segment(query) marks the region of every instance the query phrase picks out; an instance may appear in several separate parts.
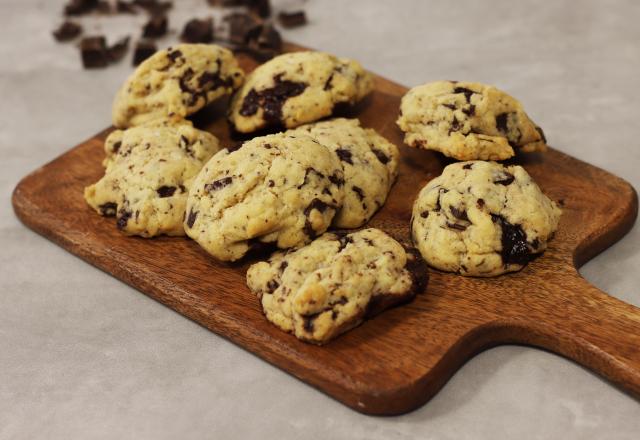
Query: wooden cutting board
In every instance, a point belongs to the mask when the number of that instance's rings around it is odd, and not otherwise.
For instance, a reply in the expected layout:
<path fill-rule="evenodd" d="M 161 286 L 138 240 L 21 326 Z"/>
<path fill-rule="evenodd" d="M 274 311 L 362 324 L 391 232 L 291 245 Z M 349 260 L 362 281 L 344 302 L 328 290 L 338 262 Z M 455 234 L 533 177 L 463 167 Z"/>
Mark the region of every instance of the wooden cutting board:
<path fill-rule="evenodd" d="M 640 309 L 616 299 L 588 284 L 578 273 L 576 268 L 623 236 L 633 225 L 638 209 L 636 192 L 627 182 L 602 170 L 554 150 L 526 156 L 521 162 L 547 195 L 562 204 L 564 211 L 557 234 L 546 252 L 520 272 L 491 279 L 467 278 L 431 270 L 428 289 L 411 303 L 386 312 L 322 347 L 302 343 L 268 323 L 262 314 L 257 298 L 245 287 L 245 272 L 251 260 L 238 264 L 223 264 L 209 257 L 196 243 L 185 238 L 127 238 L 116 229 L 114 219 L 100 217 L 83 202 L 82 189 L 102 177 L 103 142 L 110 128 L 79 145 L 23 179 L 13 193 L 13 206 L 19 218 L 29 227 L 73 253 L 173 309 L 355 409 L 368 414 L 397 414 L 412 410 L 429 400 L 468 358 L 494 345 L 513 343 L 532 345 L 560 354 L 590 368 L 635 395 L 640 395 Z M 374 94 L 355 110 L 364 126 L 373 127 L 401 148 L 400 176 L 383 208 L 369 224 L 407 241 L 412 202 L 422 186 L 440 174 L 447 161 L 439 154 L 402 147 L 402 136 L 395 124 L 400 98 L 408 89 L 378 76 Z M 231 143 L 222 105 L 195 118 L 226 144 Z M 241 60 L 248 70 L 255 66 L 249 59 Z M 288 50 L 300 49 L 290 44 Z"/>

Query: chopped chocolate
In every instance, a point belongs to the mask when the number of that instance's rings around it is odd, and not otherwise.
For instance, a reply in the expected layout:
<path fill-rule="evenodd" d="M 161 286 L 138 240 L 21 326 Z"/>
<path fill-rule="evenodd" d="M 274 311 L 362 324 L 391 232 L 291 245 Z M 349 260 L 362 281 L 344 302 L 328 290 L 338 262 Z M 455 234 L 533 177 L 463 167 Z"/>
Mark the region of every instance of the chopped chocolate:
<path fill-rule="evenodd" d="M 475 113 L 475 105 L 471 104 L 470 104 L 468 109 L 464 109 L 464 107 L 461 111 L 468 116 L 473 116 Z"/>
<path fill-rule="evenodd" d="M 465 231 L 467 228 L 467 226 L 465 225 L 460 224 L 456 223 L 447 222 L 446 225 L 448 228 L 457 230 L 461 231 Z"/>
<path fill-rule="evenodd" d="M 117 208 L 117 204 L 113 202 L 108 202 L 103 204 L 98 207 L 102 216 L 113 216 L 116 214 Z"/>
<path fill-rule="evenodd" d="M 123 58 L 127 51 L 129 46 L 130 38 L 131 37 L 127 36 L 122 38 L 115 43 L 107 49 L 108 54 L 110 62 L 118 62 Z"/>
<path fill-rule="evenodd" d="M 54 38 L 59 42 L 63 42 L 68 41 L 74 39 L 82 33 L 82 27 L 78 24 L 74 22 L 67 20 L 60 25 L 59 28 L 53 31 Z"/>
<path fill-rule="evenodd" d="M 317 236 L 316 232 L 313 228 L 308 218 L 312 210 L 316 210 L 322 213 L 328 208 L 332 207 L 318 198 L 314 198 L 310 204 L 304 209 L 304 214 L 307 218 L 305 222 L 304 230 L 305 234 L 311 238 L 315 238 Z"/>
<path fill-rule="evenodd" d="M 205 184 L 204 189 L 207 191 L 215 191 L 223 188 L 231 184 L 233 179 L 232 177 L 225 177 L 220 179 L 219 179 L 211 183 Z"/>
<path fill-rule="evenodd" d="M 352 188 L 353 192 L 357 195 L 360 201 L 364 200 L 364 193 L 362 189 L 360 187 L 353 185 Z"/>
<path fill-rule="evenodd" d="M 535 128 L 539 134 L 543 142 L 547 143 L 547 140 L 545 135 L 544 132 L 541 127 L 537 126 L 535 126 Z"/>
<path fill-rule="evenodd" d="M 160 198 L 164 198 L 173 196 L 177 188 L 174 186 L 165 186 L 167 185 L 159 187 L 156 191 L 157 193 Z"/>
<path fill-rule="evenodd" d="M 354 242 L 352 237 L 348 235 L 342 235 L 344 236 L 340 236 L 338 240 L 339 240 L 340 246 L 339 244 L 338 252 L 342 251 L 347 245 Z"/>
<path fill-rule="evenodd" d="M 507 133 L 508 131 L 508 113 L 502 113 L 498 115 L 497 115 L 495 119 L 496 119 L 496 127 L 499 131 L 503 133 Z"/>
<path fill-rule="evenodd" d="M 153 14 L 160 14 L 164 13 L 173 7 L 173 1 L 144 0 L 134 0 L 133 3 L 141 8 L 145 9 L 148 13 Z"/>
<path fill-rule="evenodd" d="M 305 12 L 300 10 L 300 11 L 287 12 L 283 11 L 278 14 L 278 19 L 281 25 L 285 28 L 292 28 L 304 25 L 307 23 L 307 20 Z"/>
<path fill-rule="evenodd" d="M 532 257 L 527 241 L 527 237 L 520 225 L 515 225 L 508 222 L 504 217 L 495 214 L 491 214 L 492 220 L 502 228 L 501 240 L 502 248 L 501 253 L 503 264 L 514 264 L 523 265 L 528 263 Z"/>
<path fill-rule="evenodd" d="M 429 211 L 425 210 L 426 211 L 421 212 L 420 216 L 422 217 L 420 218 L 428 218 L 429 214 Z"/>
<path fill-rule="evenodd" d="M 464 94 L 465 98 L 468 103 L 470 103 L 471 94 L 472 95 L 477 93 L 467 88 L 461 87 L 455 87 L 454 89 L 454 93 L 457 94 Z"/>
<path fill-rule="evenodd" d="M 65 7 L 64 10 L 65 15 L 71 16 L 74 15 L 82 15 L 90 12 L 96 9 L 99 4 L 99 0 L 70 0 Z"/>
<path fill-rule="evenodd" d="M 146 40 L 139 40 L 136 44 L 134 51 L 133 64 L 135 67 L 151 56 L 157 51 L 157 47 L 154 42 Z"/>
<path fill-rule="evenodd" d="M 278 31 L 270 23 L 266 23 L 255 26 L 246 33 L 245 38 L 245 46 L 237 49 L 246 51 L 251 55 L 260 61 L 265 61 L 280 53 L 282 48 L 282 39 Z"/>
<path fill-rule="evenodd" d="M 308 183 L 308 178 L 310 174 L 315 174 L 322 179 L 326 177 L 325 176 L 324 174 L 311 167 L 307 167 L 309 168 L 306 168 L 303 183 L 296 188 L 300 189 L 301 188 Z"/>
<path fill-rule="evenodd" d="M 245 0 L 245 5 L 248 6 L 249 10 L 256 13 L 258 15 L 263 18 L 266 18 L 270 16 L 271 12 L 270 0 Z"/>
<path fill-rule="evenodd" d="M 241 116 L 250 116 L 256 113 L 259 107 L 262 107 L 264 111 L 264 117 L 267 123 L 272 124 L 278 124 L 282 122 L 282 107 L 288 98 L 299 95 L 305 90 L 308 84 L 285 80 L 281 80 L 282 74 L 279 74 L 274 77 L 275 86 L 258 92 L 253 89 L 246 95 L 241 107 L 240 112 Z"/>
<path fill-rule="evenodd" d="M 388 163 L 390 159 L 384 152 L 379 149 L 371 147 L 371 151 L 376 155 L 377 158 L 381 163 L 386 165 Z"/>
<path fill-rule="evenodd" d="M 132 1 L 117 0 L 116 5 L 116 12 L 121 13 L 134 14 L 138 13 Z"/>
<path fill-rule="evenodd" d="M 480 198 L 477 201 L 477 206 L 480 210 L 481 209 L 485 206 L 485 202 L 484 199 Z"/>
<path fill-rule="evenodd" d="M 188 228 L 192 228 L 196 220 L 198 213 L 199 212 L 194 212 L 193 209 L 191 209 L 188 216 L 186 224 L 187 223 Z"/>
<path fill-rule="evenodd" d="M 352 155 L 351 151 L 341 148 L 339 148 L 335 150 L 335 151 L 341 161 L 351 164 L 353 164 Z"/>
<path fill-rule="evenodd" d="M 469 220 L 467 213 L 464 209 L 459 209 L 453 206 L 450 206 L 450 210 L 453 216 L 460 220 L 466 221 L 470 221 Z"/>
<path fill-rule="evenodd" d="M 183 42 L 190 43 L 210 43 L 214 40 L 213 19 L 212 17 L 205 19 L 193 19 L 187 22 L 184 27 L 180 37 Z"/>
<path fill-rule="evenodd" d="M 462 166 L 464 167 L 461 168 L 469 170 L 472 169 L 473 165 L 473 163 L 468 163 Z"/>
<path fill-rule="evenodd" d="M 493 184 L 498 184 L 506 186 L 511 184 L 515 179 L 514 175 L 510 173 L 506 172 L 505 172 L 503 176 L 501 176 L 496 180 L 494 180 Z"/>
<path fill-rule="evenodd" d="M 344 185 L 344 179 L 335 174 L 333 174 L 328 177 L 331 182 L 339 187 Z"/>
<path fill-rule="evenodd" d="M 305 331 L 309 333 L 313 333 L 314 331 L 314 323 L 315 319 L 319 316 L 319 313 L 311 315 L 303 316 L 303 327 Z"/>
<path fill-rule="evenodd" d="M 120 210 L 119 214 L 118 212 L 118 217 L 116 225 L 117 225 L 117 228 L 121 230 L 125 228 L 128 222 L 128 221 L 132 216 L 132 212 L 125 210 Z"/>
<path fill-rule="evenodd" d="M 80 48 L 83 65 L 86 69 L 96 68 L 102 68 L 107 66 L 109 62 L 109 57 L 106 44 L 106 40 L 104 36 L 94 36 L 90 37 L 86 37 L 81 40 Z"/>
<path fill-rule="evenodd" d="M 280 285 L 279 282 L 274 279 L 269 280 L 266 285 L 267 289 L 265 293 L 270 294 L 272 294 L 279 286 Z"/>
<path fill-rule="evenodd" d="M 158 38 L 163 36 L 167 33 L 168 25 L 168 17 L 164 14 L 155 14 L 150 17 L 148 22 L 144 25 L 143 30 L 143 37 L 148 38 Z"/>
<path fill-rule="evenodd" d="M 231 43 L 238 45 L 244 45 L 247 39 L 248 32 L 259 24 L 257 20 L 251 15 L 239 12 L 234 12 L 223 17 L 223 21 L 228 23 L 229 29 L 228 38 Z"/>

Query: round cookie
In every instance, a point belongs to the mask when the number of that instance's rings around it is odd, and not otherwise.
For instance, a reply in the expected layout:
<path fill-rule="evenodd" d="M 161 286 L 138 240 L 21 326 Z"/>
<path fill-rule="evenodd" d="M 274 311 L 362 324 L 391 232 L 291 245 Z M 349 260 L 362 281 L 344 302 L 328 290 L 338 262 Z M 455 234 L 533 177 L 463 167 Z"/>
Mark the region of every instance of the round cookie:
<path fill-rule="evenodd" d="M 196 241 L 209 253 L 220 260 L 233 261 L 245 255 L 254 240 L 269 243 L 273 242 L 280 248 L 303 246 L 328 228 L 336 212 L 343 203 L 343 172 L 339 161 L 328 149 L 307 136 L 299 135 L 277 134 L 252 139 L 233 152 L 223 150 L 212 158 L 204 167 L 196 179 L 189 194 L 185 227 L 187 235 Z"/>
<path fill-rule="evenodd" d="M 193 180 L 204 164 L 219 148 L 218 139 L 209 133 L 193 128 L 189 122 L 178 124 L 150 124 L 112 132 L 104 143 L 107 156 L 105 160 L 106 173 L 97 183 L 85 188 L 84 195 L 86 202 L 101 215 L 117 215 L 117 227 L 127 234 L 150 237 L 162 234 L 173 235 L 184 235 L 183 221 L 188 191 Z"/>
<path fill-rule="evenodd" d="M 495 87 L 472 82 L 438 81 L 411 88 L 402 99 L 397 123 L 405 135 L 405 143 L 413 147 L 438 151 L 449 157 L 461 160 L 503 160 L 514 156 L 515 151 L 529 152 L 546 150 L 546 140 L 541 129 L 532 122 L 524 111 L 520 102 Z"/>
<path fill-rule="evenodd" d="M 366 318 L 397 304 L 411 299 L 418 293 L 423 291 L 428 279 L 425 264 L 416 253 L 408 252 L 396 241 L 381 230 L 371 228 L 348 234 L 326 233 L 308 245 L 293 252 L 277 252 L 267 261 L 254 264 L 247 270 L 247 284 L 260 300 L 264 313 L 268 320 L 284 331 L 291 332 L 301 340 L 321 344 L 358 325 Z"/>
<path fill-rule="evenodd" d="M 119 90 L 113 103 L 112 116 L 114 126 L 122 128 L 143 124 L 153 120 L 168 118 L 181 119 L 194 113 L 221 96 L 230 94 L 242 84 L 244 75 L 231 51 L 216 45 L 204 44 L 182 44 L 175 47 L 159 51 L 139 65 Z"/>
<path fill-rule="evenodd" d="M 289 132 L 307 134 L 334 152 L 341 162 L 344 170 L 345 188 L 345 199 L 343 205 L 334 218 L 333 225 L 339 228 L 356 228 L 364 225 L 384 203 L 388 193 L 397 176 L 399 153 L 397 147 L 372 129 L 361 128 L 359 120 L 338 118 L 306 125 Z"/>
<path fill-rule="evenodd" d="M 338 103 L 354 104 L 372 91 L 373 83 L 371 75 L 356 61 L 336 57 L 327 53 L 309 51 L 282 54 L 255 69 L 247 78 L 245 83 L 233 97 L 228 118 L 238 132 L 249 133 L 271 126 L 281 126 L 291 128 L 329 116 Z"/>
<path fill-rule="evenodd" d="M 494 162 L 472 161 L 451 164 L 444 169 L 442 175 L 430 181 L 420 192 L 413 206 L 412 223 L 412 235 L 414 242 L 429 265 L 441 270 L 459 273 L 463 275 L 487 277 L 520 270 L 537 254 L 543 252 L 557 228 L 561 211 L 556 204 L 545 195 L 521 166 L 504 166 Z"/>

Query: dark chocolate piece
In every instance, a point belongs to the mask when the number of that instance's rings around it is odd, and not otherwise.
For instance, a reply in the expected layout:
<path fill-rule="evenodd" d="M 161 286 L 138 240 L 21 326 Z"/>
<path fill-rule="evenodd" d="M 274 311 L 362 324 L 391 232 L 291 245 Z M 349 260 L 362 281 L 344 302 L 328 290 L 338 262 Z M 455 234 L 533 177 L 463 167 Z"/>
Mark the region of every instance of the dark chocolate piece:
<path fill-rule="evenodd" d="M 281 79 L 282 74 L 274 76 L 274 87 L 257 92 L 253 89 L 245 96 L 239 113 L 243 116 L 250 116 L 255 114 L 261 106 L 264 111 L 264 119 L 269 124 L 278 124 L 282 122 L 282 107 L 288 98 L 299 95 L 305 90 L 308 84 L 289 81 Z"/>
<path fill-rule="evenodd" d="M 147 40 L 139 40 L 136 44 L 134 51 L 133 64 L 135 67 L 151 56 L 157 51 L 157 47 L 154 42 Z"/>
<path fill-rule="evenodd" d="M 498 184 L 506 186 L 511 184 L 515 179 L 514 175 L 510 173 L 506 172 L 505 172 L 503 176 L 501 176 L 496 180 L 494 180 L 493 184 Z"/>
<path fill-rule="evenodd" d="M 227 15 L 223 17 L 223 21 L 227 23 L 229 27 L 228 38 L 231 43 L 237 45 L 244 45 L 247 39 L 248 32 L 259 24 L 257 20 L 251 15 L 245 13 L 235 12 Z"/>
<path fill-rule="evenodd" d="M 86 37 L 81 40 L 80 48 L 83 65 L 86 69 L 96 68 L 103 68 L 107 66 L 109 62 L 109 57 L 106 44 L 106 40 L 104 36 L 94 36 L 90 37 Z"/>
<path fill-rule="evenodd" d="M 160 15 L 152 15 L 147 23 L 143 26 L 143 37 L 148 38 L 158 38 L 166 35 L 168 27 L 168 19 L 166 15 L 162 14 Z"/>
<path fill-rule="evenodd" d="M 125 210 L 120 210 L 118 214 L 118 218 L 116 224 L 118 229 L 122 230 L 123 229 L 127 226 L 128 221 L 132 216 L 132 212 Z"/>
<path fill-rule="evenodd" d="M 181 36 L 180 35 L 181 40 L 187 43 L 210 43 L 214 40 L 213 19 L 212 17 L 205 19 L 193 19 L 187 22 L 184 27 Z"/>
<path fill-rule="evenodd" d="M 78 24 L 74 22 L 70 21 L 64 21 L 53 33 L 54 38 L 59 42 L 63 42 L 68 41 L 74 39 L 82 33 L 82 27 Z"/>
<path fill-rule="evenodd" d="M 263 18 L 269 17 L 271 13 L 271 9 L 270 0 L 245 0 L 246 7 L 248 5 L 249 10 L 255 13 L 259 16 Z"/>
<path fill-rule="evenodd" d="M 151 14 L 160 14 L 164 13 L 173 7 L 173 1 L 145 0 L 134 0 L 133 3 L 137 6 L 144 9 Z"/>
<path fill-rule="evenodd" d="M 70 0 L 65 7 L 64 10 L 65 15 L 71 16 L 74 15 L 82 15 L 90 12 L 96 9 L 99 4 L 99 0 Z"/>
<path fill-rule="evenodd" d="M 525 265 L 533 258 L 527 242 L 527 237 L 520 225 L 515 225 L 508 222 L 504 217 L 495 214 L 491 214 L 493 222 L 500 225 L 502 233 L 501 236 L 501 242 L 502 246 L 501 255 L 504 265 L 510 264 Z"/>
<path fill-rule="evenodd" d="M 117 204 L 113 202 L 108 202 L 103 204 L 98 207 L 102 216 L 113 216 L 116 214 L 117 208 Z"/>
<path fill-rule="evenodd" d="M 300 11 L 287 12 L 283 11 L 278 14 L 278 19 L 281 25 L 285 28 L 292 28 L 304 25 L 308 22 L 304 11 L 300 10 Z"/>
<path fill-rule="evenodd" d="M 245 37 L 245 46 L 237 48 L 246 51 L 255 58 L 260 61 L 266 61 L 272 58 L 281 52 L 282 48 L 282 39 L 278 31 L 270 24 L 266 23 L 255 26 L 248 31 Z"/>
<path fill-rule="evenodd" d="M 117 62 L 121 60 L 127 52 L 129 46 L 130 38 L 131 37 L 127 36 L 122 38 L 115 43 L 107 49 L 108 54 L 110 62 Z"/>
<path fill-rule="evenodd" d="M 353 164 L 352 155 L 351 151 L 346 149 L 340 148 L 339 148 L 335 150 L 335 152 L 340 160 L 347 163 L 352 164 Z"/>
<path fill-rule="evenodd" d="M 187 226 L 190 228 L 192 228 L 194 224 L 198 214 L 198 212 L 194 212 L 193 209 L 191 209 L 188 216 L 187 221 Z"/>
<path fill-rule="evenodd" d="M 161 198 L 172 197 L 175 192 L 177 188 L 174 186 L 165 186 L 167 185 L 159 187 L 156 191 L 159 197 Z"/>
<path fill-rule="evenodd" d="M 360 187 L 353 185 L 352 188 L 353 192 L 357 195 L 360 201 L 364 200 L 364 192 Z"/>
<path fill-rule="evenodd" d="M 308 218 L 312 210 L 316 210 L 322 213 L 327 209 L 332 207 L 330 205 L 315 197 L 310 204 L 305 208 L 304 213 L 307 218 L 305 222 L 304 230 L 305 234 L 311 238 L 315 238 L 317 236 L 316 232 L 313 228 Z"/>
<path fill-rule="evenodd" d="M 207 191 L 215 191 L 223 188 L 231 184 L 233 179 L 232 177 L 225 177 L 220 179 L 219 179 L 211 183 L 205 184 L 204 189 Z"/>

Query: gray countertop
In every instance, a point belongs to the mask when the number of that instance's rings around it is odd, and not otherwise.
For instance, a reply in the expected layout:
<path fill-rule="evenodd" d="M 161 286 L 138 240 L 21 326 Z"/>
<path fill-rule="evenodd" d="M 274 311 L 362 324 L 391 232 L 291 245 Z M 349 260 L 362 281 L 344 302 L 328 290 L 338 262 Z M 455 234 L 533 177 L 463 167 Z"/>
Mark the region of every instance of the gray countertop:
<path fill-rule="evenodd" d="M 429 404 L 407 415 L 389 418 L 368 417 L 355 412 L 87 264 L 22 226 L 10 209 L 10 192 L 22 176 L 108 125 L 112 96 L 131 68 L 128 61 L 104 70 L 87 72 L 81 68 L 75 47 L 54 43 L 49 33 L 60 20 L 61 0 L 1 0 L 0 5 L 0 194 L 3 207 L 0 213 L 0 439 L 95 439 L 99 438 L 140 439 L 262 438 L 267 439 L 481 439 L 521 438 L 526 439 L 638 439 L 640 434 L 640 402 L 569 360 L 532 348 L 508 346 L 488 350 L 467 363 Z M 640 1 L 420 1 L 307 1 L 310 25 L 284 33 L 292 41 L 360 60 L 367 68 L 408 86 L 436 79 L 465 79 L 496 84 L 519 98 L 556 148 L 619 175 L 640 189 L 640 88 L 637 81 L 640 70 Z M 624 239 L 581 268 L 582 275 L 600 288 L 630 303 L 640 306 L 640 234 L 636 226 Z M 145 19 L 141 16 L 84 20 L 89 29 L 117 37 Z M 174 30 L 194 15 L 207 13 L 205 0 L 179 0 L 171 16 Z"/>

